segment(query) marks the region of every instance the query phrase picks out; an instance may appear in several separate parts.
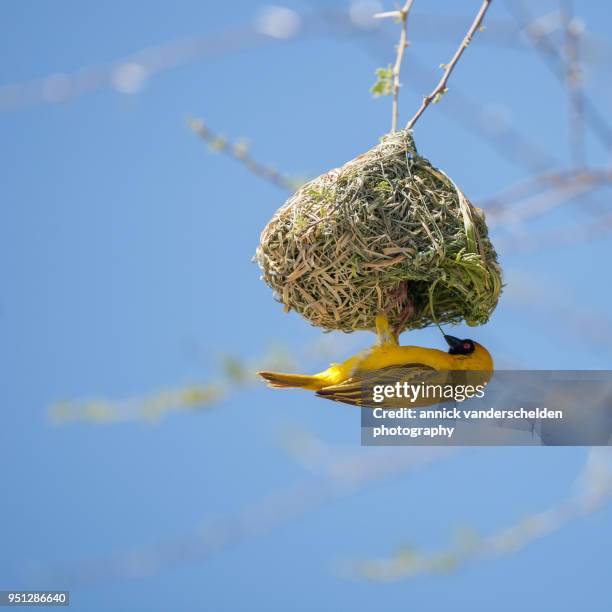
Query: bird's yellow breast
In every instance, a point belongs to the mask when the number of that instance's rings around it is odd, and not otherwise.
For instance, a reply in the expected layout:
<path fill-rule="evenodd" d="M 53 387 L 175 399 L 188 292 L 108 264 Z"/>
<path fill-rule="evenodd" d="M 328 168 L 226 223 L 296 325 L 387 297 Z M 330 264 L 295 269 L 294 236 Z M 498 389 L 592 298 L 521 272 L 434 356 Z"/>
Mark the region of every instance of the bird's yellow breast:
<path fill-rule="evenodd" d="M 449 369 L 451 362 L 447 353 L 436 349 L 431 349 L 413 346 L 396 346 L 389 345 L 374 347 L 368 355 L 358 364 L 360 369 L 369 370 L 375 370 L 391 366 L 407 364 L 411 363 L 424 365 L 436 369 Z"/>
<path fill-rule="evenodd" d="M 341 364 L 333 364 L 324 374 L 328 384 L 337 384 L 349 378 L 357 370 L 373 371 L 392 366 L 406 365 L 410 364 L 419 365 L 439 370 L 461 370 L 490 371 L 494 368 L 491 356 L 485 348 L 477 343 L 474 352 L 469 355 L 451 355 L 440 350 L 413 346 L 398 346 L 390 344 L 376 346 L 361 354 L 350 358 Z"/>

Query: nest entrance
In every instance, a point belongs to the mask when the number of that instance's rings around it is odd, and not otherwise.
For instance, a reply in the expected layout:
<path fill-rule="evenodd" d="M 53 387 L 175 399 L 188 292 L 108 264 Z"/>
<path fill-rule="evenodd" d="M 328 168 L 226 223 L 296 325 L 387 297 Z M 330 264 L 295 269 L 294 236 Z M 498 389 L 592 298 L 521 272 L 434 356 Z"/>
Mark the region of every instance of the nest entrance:
<path fill-rule="evenodd" d="M 386 311 L 391 324 L 405 330 L 425 327 L 433 323 L 457 323 L 464 319 L 470 326 L 485 323 L 496 306 L 502 285 L 496 252 L 490 241 L 483 213 L 472 205 L 450 178 L 417 153 L 411 132 L 404 130 L 385 136 L 380 144 L 341 167 L 330 171 L 303 185 L 277 212 L 262 232 L 256 256 L 264 278 L 286 310 L 296 310 L 313 324 L 328 330 L 349 331 L 374 328 L 376 314 Z M 408 321 L 402 316 L 408 304 L 404 300 L 406 287 L 414 309 Z"/>

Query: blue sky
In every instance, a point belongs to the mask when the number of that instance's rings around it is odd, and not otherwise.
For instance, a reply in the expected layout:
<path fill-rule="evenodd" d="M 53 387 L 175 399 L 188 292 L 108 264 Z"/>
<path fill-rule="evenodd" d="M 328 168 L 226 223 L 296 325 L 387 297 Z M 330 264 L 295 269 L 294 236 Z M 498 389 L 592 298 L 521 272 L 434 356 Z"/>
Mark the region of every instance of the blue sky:
<path fill-rule="evenodd" d="M 39 100 L 0 113 L 1 204 L 0 209 L 0 380 L 3 426 L 0 430 L 0 588 L 69 588 L 77 610 L 284 610 L 401 608 L 483 610 L 606 608 L 611 508 L 604 508 L 510 556 L 471 564 L 448 576 L 425 576 L 389 585 L 350 580 L 333 571 L 340 559 L 385 558 L 407 541 L 427 550 L 443 549 L 457 527 L 467 524 L 488 535 L 566 498 L 588 450 L 561 448 L 467 449 L 421 470 L 385 479 L 343 499 L 329 500 L 264 533 L 246 535 L 212 555 L 183 562 L 168 555 L 144 576 L 83 579 L 82 564 L 189 538 L 212 521 L 241 514 L 251 504 L 316 476 L 303 469 L 280 445 L 286 427 L 308 430 L 336 450 L 366 457 L 377 449 L 359 448 L 359 414 L 348 407 L 326 405 L 303 392 L 277 393 L 260 386 L 244 389 L 210 410 L 171 414 L 155 423 L 138 420 L 119 424 L 49 423 L 48 408 L 58 401 L 97 397 L 119 400 L 217 378 L 219 357 L 225 353 L 255 360 L 277 342 L 296 355 L 320 341 L 321 333 L 294 314 L 284 315 L 251 260 L 262 228 L 287 195 L 220 155 L 213 154 L 186 126 L 192 116 L 232 139 L 249 138 L 255 157 L 293 175 L 316 175 L 368 149 L 390 125 L 390 102 L 369 96 L 375 68 L 393 61 L 393 26 L 387 40 L 364 32 L 350 37 L 330 27 L 299 30 L 291 40 L 245 35 L 264 5 L 238 1 L 231 4 L 193 2 L 4 2 L 0 43 L 0 87 L 126 60 L 139 50 L 183 38 L 217 36 L 237 47 L 150 75 L 132 95 L 108 84 L 55 105 Z M 488 326 L 467 333 L 489 346 L 498 363 L 506 367 L 608 369 L 612 355 L 610 325 L 609 238 L 575 245 L 543 244 L 531 252 L 513 253 L 517 237 L 504 224 L 494 230 L 508 288 Z M 476 203 L 529 175 L 523 164 L 510 162 L 453 107 L 453 92 L 462 92 L 515 127 L 566 167 L 570 162 L 565 91 L 537 56 L 520 45 L 492 41 L 493 23 L 512 24 L 501 1 L 490 9 L 491 26 L 477 37 L 453 75 L 446 98 L 424 115 L 415 132 L 419 150 L 449 174 Z M 452 53 L 479 3 L 416 2 L 404 67 L 400 121 L 406 122 Z M 597 45 L 585 70 L 588 91 L 604 116 L 612 101 L 609 78 L 611 16 L 604 3 L 575 2 L 575 7 Z M 610 193 L 602 190 L 512 230 L 526 236 L 584 222 L 586 207 L 604 206 Z M 285 6 L 301 15 L 349 8 L 349 3 L 289 2 Z M 337 337 L 337 359 L 372 340 L 364 333 Z M 609 163 L 609 154 L 589 134 L 587 159 L 594 168 Z M 427 330 L 411 333 L 410 342 L 439 346 L 439 333 Z M 418 81 L 410 59 L 431 68 L 431 78 Z M 308 367 L 322 367 L 329 356 L 308 359 Z M 557 4 L 543 1 L 536 10 L 543 15 Z"/>

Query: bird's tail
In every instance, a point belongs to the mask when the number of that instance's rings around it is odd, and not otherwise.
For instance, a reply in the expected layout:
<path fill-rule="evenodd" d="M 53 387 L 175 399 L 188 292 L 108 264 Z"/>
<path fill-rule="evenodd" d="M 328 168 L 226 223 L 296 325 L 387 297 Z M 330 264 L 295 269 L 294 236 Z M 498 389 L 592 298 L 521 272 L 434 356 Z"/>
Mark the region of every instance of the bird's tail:
<path fill-rule="evenodd" d="M 262 371 L 257 374 L 266 381 L 270 387 L 277 388 L 301 388 L 313 390 L 317 390 L 322 386 L 316 376 L 270 372 Z"/>

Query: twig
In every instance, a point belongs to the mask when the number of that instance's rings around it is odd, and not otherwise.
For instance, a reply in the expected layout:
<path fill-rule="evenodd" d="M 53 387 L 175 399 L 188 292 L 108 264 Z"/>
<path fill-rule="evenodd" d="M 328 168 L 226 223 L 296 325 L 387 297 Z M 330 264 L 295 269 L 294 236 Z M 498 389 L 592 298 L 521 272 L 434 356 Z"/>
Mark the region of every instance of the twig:
<path fill-rule="evenodd" d="M 578 182 L 584 183 L 590 182 L 602 185 L 612 182 L 612 170 L 605 168 L 592 168 L 580 170 L 552 171 L 535 174 L 504 189 L 494 195 L 479 201 L 478 206 L 486 210 L 488 215 L 497 213 L 501 210 L 508 208 L 515 203 L 544 190 L 559 190 Z"/>
<path fill-rule="evenodd" d="M 393 81 L 392 88 L 393 100 L 391 133 L 397 131 L 398 117 L 398 103 L 400 84 L 400 78 L 401 66 L 405 50 L 408 45 L 407 38 L 407 26 L 408 16 L 413 4 L 414 0 L 408 0 L 403 7 L 398 11 L 376 14 L 374 18 L 382 18 L 391 17 L 398 18 L 401 23 L 401 28 L 400 39 L 397 48 L 397 54 L 395 63 L 392 70 Z"/>
<path fill-rule="evenodd" d="M 562 249 L 596 241 L 608 237 L 612 231 L 612 213 L 606 212 L 588 223 L 579 224 L 573 223 L 569 226 L 558 228 L 544 232 L 532 233 L 534 232 L 516 233 L 506 239 L 500 238 L 495 242 L 501 251 L 505 251 L 513 256 L 532 252 L 541 252 L 548 249 Z M 601 326 L 597 326 L 598 342 L 601 343 Z M 593 323 L 592 317 L 585 317 L 585 321 Z M 567 316 L 563 323 L 568 324 Z M 581 337 L 584 339 L 584 333 Z"/>
<path fill-rule="evenodd" d="M 536 173 L 501 190 L 493 195 L 478 201 L 478 206 L 486 211 L 488 216 L 491 212 L 495 213 L 497 209 L 505 208 L 512 204 L 516 200 L 522 199 L 547 186 L 555 186 L 562 182 L 575 173 L 564 171 L 547 171 L 540 173 Z"/>
<path fill-rule="evenodd" d="M 539 173 L 561 164 L 549 151 L 545 151 L 539 143 L 531 140 L 516 126 L 509 122 L 505 122 L 497 129 L 493 130 L 485 128 L 484 119 L 488 109 L 480 101 L 468 95 L 459 88 L 453 87 L 453 97 L 440 110 L 452 120 L 460 123 L 473 134 L 474 132 L 489 145 L 495 148 L 500 155 L 522 168 Z M 378 62 L 382 51 L 387 49 L 389 41 L 388 35 L 380 29 L 372 29 L 365 32 L 357 32 L 347 16 L 333 13 L 327 17 L 329 25 L 334 31 L 357 40 L 366 52 Z M 435 76 L 432 70 L 424 65 L 413 55 L 410 62 L 412 80 L 419 86 L 427 86 Z"/>
<path fill-rule="evenodd" d="M 443 75 L 439 82 L 432 92 L 424 98 L 421 106 L 412 118 L 407 125 L 407 129 L 412 129 L 417 121 L 431 103 L 445 92 L 447 83 L 453 70 L 467 47 L 470 43 L 477 29 L 479 28 L 490 5 L 492 0 L 484 0 L 484 1 L 478 13 L 467 34 L 451 60 L 446 67 Z"/>
<path fill-rule="evenodd" d="M 565 66 L 566 80 L 570 103 L 569 126 L 569 139 L 570 149 L 573 159 L 573 167 L 582 169 L 585 165 L 584 113 L 584 94 L 582 86 L 582 73 L 579 58 L 579 53 L 581 29 L 573 17 L 572 4 L 571 0 L 560 0 L 562 17 L 564 26 L 564 37 L 566 62 Z"/>
<path fill-rule="evenodd" d="M 407 19 L 414 0 L 408 0 L 405 5 L 400 11 L 402 24 L 399 44 L 397 50 L 397 56 L 395 64 L 393 68 L 393 99 L 392 122 L 391 132 L 397 131 L 398 115 L 398 103 L 400 84 L 400 78 L 401 66 L 405 49 L 407 45 Z"/>
<path fill-rule="evenodd" d="M 388 559 L 348 563 L 346 567 L 350 576 L 376 581 L 392 581 L 409 579 L 421 574 L 437 574 L 443 571 L 454 571 L 471 562 L 487 560 L 515 553 L 534 541 L 555 533 L 573 521 L 590 514 L 609 504 L 612 497 L 612 456 L 610 449 L 595 447 L 589 451 L 585 464 L 576 481 L 578 491 L 546 510 L 534 513 L 506 528 L 484 538 L 472 529 L 463 530 L 457 534 L 456 540 L 444 551 L 429 554 L 410 547 L 403 547 L 393 556 Z"/>
<path fill-rule="evenodd" d="M 226 401 L 232 394 L 256 385 L 261 385 L 261 380 L 256 372 L 262 369 L 289 371 L 298 367 L 295 361 L 285 346 L 273 346 L 253 363 L 232 355 L 224 355 L 219 363 L 221 371 L 218 376 L 206 382 L 200 382 L 183 386 L 177 386 L 139 396 L 119 399 L 93 399 L 62 401 L 51 406 L 48 413 L 51 422 L 58 426 L 78 421 L 99 424 L 120 423 L 138 420 L 152 422 L 157 422 L 171 414 L 192 414 L 216 407 Z M 317 347 L 309 346 L 307 350 L 313 351 Z"/>
<path fill-rule="evenodd" d="M 543 59 L 550 70 L 556 77 L 563 81 L 566 77 L 565 61 L 554 44 L 545 36 L 533 31 L 529 25 L 533 18 L 520 0 L 506 0 L 506 6 L 523 32 L 527 35 L 530 41 Z M 604 116 L 599 111 L 588 96 L 583 92 L 582 97 L 583 115 L 592 132 L 606 148 L 612 149 L 612 128 Z"/>
<path fill-rule="evenodd" d="M 568 203 L 582 195 L 592 192 L 603 184 L 587 174 L 583 175 L 577 175 L 574 179 L 540 194 L 535 195 L 504 209 L 497 209 L 495 215 L 489 215 L 488 219 L 490 228 L 496 228 L 500 226 L 515 227 L 520 223 L 546 214 L 564 204 Z"/>
<path fill-rule="evenodd" d="M 557 175 L 554 181 L 551 174 L 540 186 L 547 189 L 523 198 L 519 201 L 509 202 L 504 206 L 499 203 L 496 208 L 487 211 L 488 221 L 491 228 L 510 224 L 514 226 L 519 223 L 542 215 L 586 193 L 593 192 L 596 188 L 612 183 L 612 171 L 608 169 L 602 169 Z"/>
<path fill-rule="evenodd" d="M 232 144 L 225 138 L 217 134 L 205 125 L 203 121 L 199 119 L 194 119 L 189 121 L 189 126 L 200 138 L 208 143 L 214 150 L 224 154 L 238 161 L 248 170 L 253 174 L 267 181 L 284 190 L 292 192 L 296 190 L 301 184 L 301 180 L 292 178 L 282 174 L 273 168 L 257 161 L 253 158 L 244 144 Z"/>

